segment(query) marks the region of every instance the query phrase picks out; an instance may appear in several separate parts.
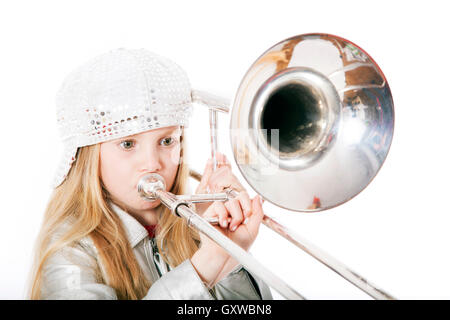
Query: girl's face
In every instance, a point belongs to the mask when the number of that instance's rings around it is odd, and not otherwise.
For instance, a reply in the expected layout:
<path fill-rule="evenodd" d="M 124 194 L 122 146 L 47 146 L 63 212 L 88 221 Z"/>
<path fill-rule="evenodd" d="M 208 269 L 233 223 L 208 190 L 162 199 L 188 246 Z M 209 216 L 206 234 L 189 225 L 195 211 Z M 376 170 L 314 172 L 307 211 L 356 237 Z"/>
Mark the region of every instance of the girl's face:
<path fill-rule="evenodd" d="M 150 202 L 141 198 L 137 191 L 137 184 L 141 177 L 149 173 L 158 173 L 163 177 L 166 183 L 167 190 L 171 190 L 173 184 L 176 176 L 180 158 L 181 144 L 180 146 L 181 129 L 177 126 L 156 129 L 111 141 L 102 143 L 100 147 L 100 177 L 105 187 L 110 194 L 113 201 L 122 208 L 126 208 L 130 213 L 139 217 L 143 217 L 154 209 L 160 205 L 160 201 Z"/>

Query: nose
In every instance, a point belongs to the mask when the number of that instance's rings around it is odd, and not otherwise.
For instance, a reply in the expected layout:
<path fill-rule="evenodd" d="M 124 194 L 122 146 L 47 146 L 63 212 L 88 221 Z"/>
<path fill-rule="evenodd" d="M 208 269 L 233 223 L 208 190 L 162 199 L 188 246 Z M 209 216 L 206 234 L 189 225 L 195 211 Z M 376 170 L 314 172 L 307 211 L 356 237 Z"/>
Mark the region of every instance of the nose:
<path fill-rule="evenodd" d="M 141 150 L 140 159 L 140 163 L 141 171 L 144 172 L 157 172 L 161 170 L 163 166 L 162 165 L 162 160 L 157 149 L 155 148 L 150 147 L 146 147 Z"/>

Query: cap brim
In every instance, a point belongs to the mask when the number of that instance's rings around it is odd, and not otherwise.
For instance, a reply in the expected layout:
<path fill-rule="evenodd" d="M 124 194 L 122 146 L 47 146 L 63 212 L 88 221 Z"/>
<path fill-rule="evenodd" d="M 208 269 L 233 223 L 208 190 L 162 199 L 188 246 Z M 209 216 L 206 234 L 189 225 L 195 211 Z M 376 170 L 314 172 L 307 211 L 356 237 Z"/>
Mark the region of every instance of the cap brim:
<path fill-rule="evenodd" d="M 77 147 L 71 143 L 66 143 L 61 158 L 56 170 L 52 184 L 52 188 L 56 188 L 63 183 L 69 172 L 73 162 L 76 160 Z"/>

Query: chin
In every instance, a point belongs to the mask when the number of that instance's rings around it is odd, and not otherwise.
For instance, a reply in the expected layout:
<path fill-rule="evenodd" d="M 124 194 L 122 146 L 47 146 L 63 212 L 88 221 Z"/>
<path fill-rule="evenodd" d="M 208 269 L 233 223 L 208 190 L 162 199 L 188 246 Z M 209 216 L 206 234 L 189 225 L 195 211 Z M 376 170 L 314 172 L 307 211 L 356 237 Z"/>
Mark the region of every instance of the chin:
<path fill-rule="evenodd" d="M 141 203 L 140 207 L 144 210 L 153 209 L 157 207 L 161 204 L 160 200 L 152 201 L 147 201 L 143 199 L 141 199 Z"/>

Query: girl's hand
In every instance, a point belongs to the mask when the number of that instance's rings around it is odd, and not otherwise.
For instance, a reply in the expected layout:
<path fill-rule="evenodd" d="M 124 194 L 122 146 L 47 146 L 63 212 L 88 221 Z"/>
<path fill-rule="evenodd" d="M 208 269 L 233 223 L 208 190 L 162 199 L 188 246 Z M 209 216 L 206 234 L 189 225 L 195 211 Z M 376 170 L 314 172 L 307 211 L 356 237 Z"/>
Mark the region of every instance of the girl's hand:
<path fill-rule="evenodd" d="M 227 209 L 233 211 L 237 219 L 239 216 L 239 205 L 241 208 L 243 213 L 244 219 L 247 217 L 251 209 L 250 199 L 247 193 L 239 181 L 234 175 L 231 170 L 231 165 L 223 154 L 217 152 L 216 156 L 217 162 L 217 169 L 213 172 L 213 164 L 211 158 L 207 163 L 201 180 L 197 188 L 195 193 L 217 193 L 224 192 L 225 189 L 230 188 L 240 193 L 235 199 L 226 202 Z M 196 212 L 202 215 L 212 203 L 200 203 L 196 205 Z M 229 221 L 225 220 L 221 221 L 221 225 L 226 224 L 231 228 L 235 228 L 238 224 L 238 220 Z"/>
<path fill-rule="evenodd" d="M 208 161 L 201 181 L 195 193 L 213 193 L 224 192 L 224 189 L 231 188 L 239 192 L 237 197 L 225 202 L 215 201 L 217 202 L 196 205 L 196 211 L 205 218 L 218 218 L 219 226 L 214 227 L 220 232 L 245 250 L 248 250 L 256 238 L 264 214 L 262 208 L 262 199 L 260 196 L 250 199 L 247 193 L 238 180 L 231 172 L 231 166 L 224 155 L 217 153 L 217 160 L 218 164 L 217 169 L 213 171 L 212 159 Z M 200 233 L 201 241 L 201 247 L 194 255 L 191 260 L 192 263 L 202 279 L 211 286 L 221 280 L 238 262 L 231 258 L 227 252 L 206 236 Z"/>
<path fill-rule="evenodd" d="M 221 247 L 200 232 L 201 243 L 200 247 L 190 260 L 192 264 L 207 287 L 212 287 L 223 278 L 238 265 L 238 261 L 233 258 Z M 264 215 L 262 208 L 262 198 L 258 195 L 251 200 L 251 210 L 245 223 L 240 223 L 232 232 L 229 227 L 216 226 L 215 228 L 244 249 L 248 250 L 256 238 L 259 230 L 260 225 Z M 215 202 L 207 210 L 204 215 L 205 218 L 217 217 L 222 216 L 232 220 L 236 218 L 226 207 L 222 202 Z"/>
<path fill-rule="evenodd" d="M 214 202 L 203 215 L 204 218 L 219 218 L 220 225 L 215 227 L 220 232 L 245 250 L 249 250 L 252 244 L 256 239 L 262 219 L 264 215 L 262 207 L 262 198 L 258 195 L 251 200 L 251 208 L 246 218 L 244 220 L 242 211 L 238 209 L 229 210 L 227 204 L 222 202 Z M 228 257 L 228 253 L 206 236 L 201 233 L 200 234 L 202 244 L 200 248 L 211 250 L 217 255 L 226 256 Z M 232 221 L 227 224 L 227 220 Z"/>

